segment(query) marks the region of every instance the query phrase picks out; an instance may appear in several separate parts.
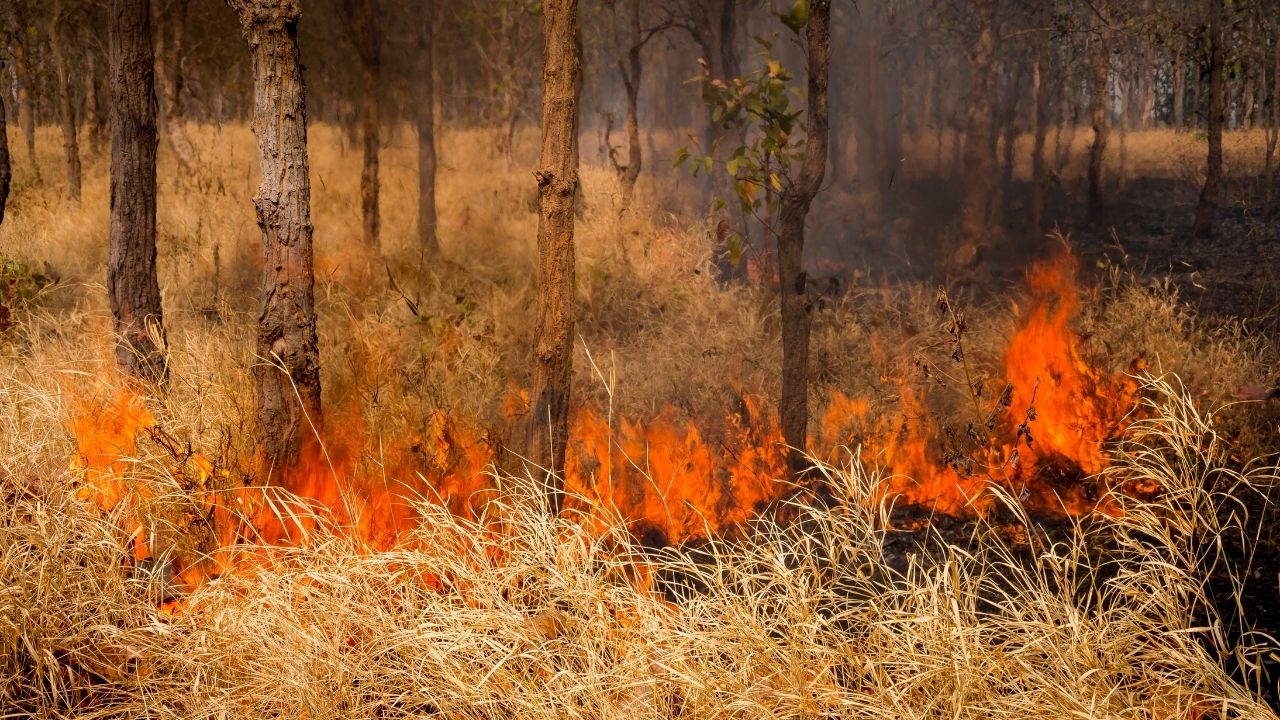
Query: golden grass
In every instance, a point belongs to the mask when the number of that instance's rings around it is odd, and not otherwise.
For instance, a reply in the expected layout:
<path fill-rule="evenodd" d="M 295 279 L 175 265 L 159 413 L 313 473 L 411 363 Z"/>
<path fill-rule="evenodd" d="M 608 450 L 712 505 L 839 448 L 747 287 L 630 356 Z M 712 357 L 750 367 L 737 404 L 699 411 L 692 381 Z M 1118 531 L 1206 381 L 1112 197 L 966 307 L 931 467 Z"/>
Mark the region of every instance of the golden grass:
<path fill-rule="evenodd" d="M 257 561 L 198 588 L 175 616 L 156 609 L 165 579 L 132 563 L 129 535 L 136 519 L 174 552 L 195 552 L 179 521 L 195 507 L 181 460 L 147 442 L 127 464 L 130 481 L 149 488 L 149 501 L 104 515 L 76 497 L 75 440 L 67 429 L 79 402 L 116 393 L 105 297 L 106 185 L 103 158 L 88 160 L 83 204 L 71 209 L 58 197 L 59 147 L 53 130 L 40 130 L 42 185 L 19 155 L 13 210 L 0 232 L 2 253 L 57 269 L 63 281 L 22 312 L 0 351 L 0 717 L 343 718 L 410 717 L 488 718 L 1043 717 L 1273 717 L 1224 672 L 1214 652 L 1232 651 L 1234 640 L 1200 629 L 1213 621 L 1201 569 L 1242 523 L 1214 511 L 1275 482 L 1275 466 L 1261 462 L 1240 470 L 1218 432 L 1242 437 L 1246 449 L 1270 447 L 1243 406 L 1208 414 L 1276 367 L 1274 343 L 1237 327 L 1202 327 L 1165 284 L 1144 284 L 1117 270 L 1081 319 L 1096 364 L 1121 372 L 1139 355 L 1159 374 L 1177 372 L 1187 387 L 1153 381 L 1150 414 L 1116 455 L 1110 485 L 1158 481 L 1168 492 L 1148 504 L 1126 499 L 1123 519 L 1095 517 L 1057 545 L 1030 528 L 1030 545 L 1012 544 L 1000 527 L 982 527 L 975 547 L 936 542 L 898 570 L 884 555 L 885 511 L 873 502 L 881 475 L 837 452 L 824 470 L 840 504 L 799 504 L 787 526 L 763 521 L 740 542 L 655 554 L 637 546 L 622 524 L 602 535 L 537 512 L 527 483 L 501 475 L 503 535 L 425 504 L 417 531 L 394 551 L 375 552 L 323 527 L 300 547 L 244 550 Z M 358 239 L 358 156 L 331 127 L 311 130 L 321 343 L 327 407 L 356 413 L 365 428 L 358 472 L 378 478 L 385 447 L 415 436 L 435 410 L 476 421 L 500 439 L 513 430 L 498 409 L 510 389 L 527 386 L 532 323 L 532 137 L 522 137 L 515 170 L 489 155 L 484 132 L 449 132 L 441 141 L 440 236 L 451 263 L 423 268 L 414 248 L 414 145 L 407 133 L 392 136 L 383 158 L 384 259 L 350 251 Z M 582 402 L 644 420 L 669 407 L 679 420 L 718 417 L 743 394 L 773 398 L 777 384 L 777 306 L 767 291 L 714 282 L 711 237 L 701 224 L 663 213 L 666 180 L 642 182 L 639 211 L 620 217 L 610 169 L 584 168 L 588 208 L 579 229 L 580 320 L 575 392 Z M 204 168 L 196 178 L 175 178 L 162 151 L 160 269 L 174 387 L 149 403 L 164 433 L 234 474 L 251 441 L 257 233 L 252 212 L 254 145 L 246 128 L 192 128 Z M 865 395 L 876 412 L 891 412 L 916 357 L 945 368 L 951 348 L 930 287 L 911 285 L 834 297 L 814 314 L 814 398 L 819 408 L 831 389 Z M 1015 318 L 1004 299 L 970 307 L 970 363 L 992 377 Z M 931 411 L 957 418 L 969 399 L 960 383 L 928 381 Z M 639 567 L 664 580 L 677 602 L 665 601 L 634 580 Z M 416 318 L 386 280 L 386 265 L 422 311 Z M 1119 572 L 1091 549 L 1104 541 L 1118 549 Z"/>

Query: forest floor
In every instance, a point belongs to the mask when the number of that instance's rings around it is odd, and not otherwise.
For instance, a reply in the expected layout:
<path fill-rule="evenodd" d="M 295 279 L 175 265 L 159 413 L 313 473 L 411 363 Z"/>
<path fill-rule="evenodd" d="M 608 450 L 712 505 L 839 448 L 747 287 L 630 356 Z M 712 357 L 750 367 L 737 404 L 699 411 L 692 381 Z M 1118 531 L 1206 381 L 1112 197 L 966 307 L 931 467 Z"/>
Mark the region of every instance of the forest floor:
<path fill-rule="evenodd" d="M 811 453 L 826 465 L 806 493 L 779 484 L 777 303 L 766 284 L 718 279 L 724 248 L 688 199 L 691 181 L 675 174 L 641 182 L 637 211 L 621 213 L 611 169 L 584 167 L 587 207 L 578 227 L 578 316 L 569 486 L 578 498 L 569 519 L 541 514 L 510 453 L 524 425 L 534 298 L 533 137 L 523 135 L 514 165 L 490 155 L 485 133 L 451 133 L 441 145 L 440 232 L 448 262 L 427 264 L 414 248 L 415 143 L 403 130 L 389 138 L 383 159 L 384 248 L 376 259 L 359 251 L 358 153 L 332 128 L 311 129 L 326 452 L 290 490 L 328 502 L 327 509 L 263 489 L 245 470 L 252 444 L 252 368 L 259 237 L 253 216 L 253 140 L 246 127 L 194 128 L 203 171 L 179 178 L 162 155 L 159 254 L 172 379 L 168 392 L 133 398 L 114 375 L 105 292 L 106 158 L 87 158 L 84 202 L 72 208 L 59 195 L 56 133 L 41 129 L 40 179 L 20 157 L 11 215 L 0 231 L 10 314 L 0 355 L 0 645 L 0 704 L 32 717 L 159 715 L 165 717 L 697 717 L 1272 717 L 1276 674 L 1224 666 L 1227 655 L 1262 669 L 1275 641 L 1238 632 L 1194 630 L 1231 607 L 1245 607 L 1251 628 L 1275 632 L 1275 522 L 1267 523 L 1280 408 L 1263 398 L 1276 381 L 1274 230 L 1233 199 L 1212 242 L 1189 241 L 1186 164 L 1197 149 L 1189 138 L 1130 136 L 1133 179 L 1113 196 L 1110 232 L 1083 227 L 1075 196 L 1060 188 L 1051 201 L 1076 258 L 1063 257 L 1061 236 L 1011 246 L 984 281 L 938 294 L 944 227 L 885 222 L 911 236 L 861 245 L 818 270 L 842 277 L 814 297 Z M 824 228 L 846 198 L 833 190 L 815 206 L 815 248 L 841 240 Z M 1228 157 L 1239 167 L 1250 138 L 1230 137 Z M 778 518 L 750 518 L 782 503 Z"/>

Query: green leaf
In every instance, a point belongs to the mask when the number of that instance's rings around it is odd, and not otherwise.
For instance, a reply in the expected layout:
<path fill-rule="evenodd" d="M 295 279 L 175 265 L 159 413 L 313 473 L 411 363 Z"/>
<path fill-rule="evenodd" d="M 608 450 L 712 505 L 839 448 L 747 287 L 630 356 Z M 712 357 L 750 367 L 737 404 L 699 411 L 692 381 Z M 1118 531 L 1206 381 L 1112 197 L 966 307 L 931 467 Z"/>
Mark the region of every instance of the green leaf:
<path fill-rule="evenodd" d="M 682 146 L 677 149 L 677 154 L 672 167 L 677 168 L 687 161 L 690 156 L 689 148 L 685 146 Z"/>
<path fill-rule="evenodd" d="M 799 34 L 806 25 L 808 20 L 809 9 L 807 0 L 795 0 L 791 10 L 785 13 L 774 13 L 793 33 Z"/>

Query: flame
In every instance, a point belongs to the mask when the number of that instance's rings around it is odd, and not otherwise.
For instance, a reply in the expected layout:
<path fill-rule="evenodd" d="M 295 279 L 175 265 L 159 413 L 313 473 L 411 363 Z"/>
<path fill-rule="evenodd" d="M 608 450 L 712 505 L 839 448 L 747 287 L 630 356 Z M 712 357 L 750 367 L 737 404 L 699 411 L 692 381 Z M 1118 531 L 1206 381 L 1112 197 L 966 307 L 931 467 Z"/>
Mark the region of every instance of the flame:
<path fill-rule="evenodd" d="M 1029 301 L 1003 354 L 1003 385 L 1009 387 L 987 422 L 978 417 L 966 432 L 978 442 L 976 464 L 956 462 L 945 448 L 955 431 L 938 426 L 923 390 L 902 378 L 882 378 L 897 396 L 896 409 L 886 413 L 867 398 L 832 392 L 825 400 L 807 451 L 832 462 L 843 449 L 861 448 L 863 461 L 890 470 L 884 497 L 950 514 L 984 513 L 992 506 L 991 485 L 1001 484 L 1042 512 L 1088 513 L 1101 507 L 1095 492 L 1078 480 L 1106 468 L 1105 442 L 1121 432 L 1137 391 L 1132 382 L 1088 363 L 1072 323 L 1080 307 L 1073 258 L 1067 255 L 1034 266 L 1029 274 Z M 495 490 L 490 471 L 502 454 L 484 429 L 438 411 L 427 416 L 413 436 L 389 443 L 370 438 L 358 408 L 329 413 L 329 427 L 342 429 L 322 442 L 306 443 L 299 464 L 263 482 L 233 482 L 229 472 L 203 456 L 174 458 L 174 470 L 199 493 L 199 509 L 215 527 L 214 550 L 178 571 L 189 586 L 246 562 L 244 544 L 296 544 L 321 521 L 350 533 L 371 549 L 395 548 L 419 522 L 415 508 L 423 501 L 440 503 L 460 517 L 481 518 Z M 682 422 L 670 408 L 645 422 L 581 406 L 572 414 L 565 483 L 572 507 L 591 529 L 603 531 L 621 516 L 641 542 L 656 546 L 733 532 L 795 487 L 786 479 L 785 445 L 773 411 L 760 397 L 743 394 L 736 406 L 711 423 Z M 157 421 L 140 398 L 125 390 L 108 398 L 98 396 L 76 403 L 69 427 L 77 442 L 72 466 L 81 483 L 80 497 L 129 520 L 137 561 L 152 553 L 139 513 L 130 514 L 130 503 L 145 503 L 152 491 L 131 472 L 141 437 L 158 435 Z M 283 513 L 272 500 L 273 487 L 281 487 L 312 503 L 309 512 Z M 528 412 L 527 396 L 517 389 L 503 401 L 501 416 L 515 421 Z M 870 350 L 885 367 L 884 349 L 875 339 Z"/>

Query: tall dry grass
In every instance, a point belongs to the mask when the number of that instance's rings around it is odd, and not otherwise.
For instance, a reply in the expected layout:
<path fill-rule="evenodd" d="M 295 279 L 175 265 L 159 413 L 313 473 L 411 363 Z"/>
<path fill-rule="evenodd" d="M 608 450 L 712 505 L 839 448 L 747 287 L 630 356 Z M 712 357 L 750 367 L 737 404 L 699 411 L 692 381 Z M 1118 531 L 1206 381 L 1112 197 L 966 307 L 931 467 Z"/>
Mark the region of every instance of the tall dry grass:
<path fill-rule="evenodd" d="M 69 207 L 59 196 L 57 144 L 51 130 L 40 130 L 42 184 L 20 157 L 12 212 L 0 232 L 0 251 L 62 278 L 23 309 L 0 349 L 0 717 L 675 717 L 1272 717 L 1212 654 L 1235 648 L 1233 638 L 1215 636 L 1201 568 L 1238 524 L 1215 511 L 1275 481 L 1267 462 L 1240 469 L 1221 436 L 1234 436 L 1242 453 L 1275 449 L 1254 405 L 1201 414 L 1272 378 L 1275 344 L 1240 327 L 1203 326 L 1168 287 L 1116 270 L 1079 319 L 1093 363 L 1119 373 L 1140 356 L 1159 374 L 1178 373 L 1187 387 L 1151 384 L 1152 412 L 1118 453 L 1109 483 L 1159 482 L 1167 491 L 1149 503 L 1127 501 L 1124 519 L 1094 518 L 1061 542 L 1032 533 L 1030 544 L 1013 545 L 997 527 L 983 527 L 977 548 L 936 541 L 903 566 L 886 557 L 882 541 L 891 531 L 874 499 L 881 475 L 852 461 L 825 469 L 838 505 L 801 504 L 787 526 L 762 521 L 743 541 L 656 554 L 636 545 L 622 523 L 603 535 L 537 513 L 526 484 L 502 474 L 503 499 L 489 507 L 506 532 L 423 505 L 421 525 L 394 551 L 373 552 L 341 534 L 320 529 L 301 547 L 244 550 L 254 561 L 195 590 L 175 616 L 157 609 L 170 584 L 162 566 L 133 563 L 130 535 L 139 521 L 173 553 L 208 551 L 189 523 L 200 499 L 192 493 L 186 450 L 206 456 L 233 482 L 251 441 L 257 233 L 252 212 L 253 144 L 247 128 L 193 128 L 203 166 L 195 177 L 177 177 L 162 153 L 160 268 L 174 384 L 148 403 L 176 455 L 157 442 L 143 442 L 121 470 L 148 498 L 104 515 L 79 498 L 71 420 L 118 393 L 102 278 L 107 232 L 105 160 L 90 158 L 81 206 Z M 513 428 L 502 398 L 528 383 L 534 236 L 532 138 L 523 137 L 515 169 L 489 154 L 483 132 L 447 133 L 441 143 L 440 222 L 447 263 L 425 266 L 413 247 L 414 156 L 412 136 L 393 135 L 383 157 L 384 246 L 377 260 L 351 250 L 359 238 L 358 155 L 333 128 L 316 127 L 311 134 L 324 397 L 337 426 L 359 425 L 356 472 L 373 482 L 385 476 L 388 448 L 415 440 L 437 410 L 481 425 L 499 442 Z M 581 403 L 639 420 L 708 421 L 749 395 L 772 401 L 778 382 L 776 301 L 766 289 L 716 282 L 714 237 L 700 221 L 670 212 L 663 180 L 643 182 L 637 212 L 620 215 L 611 170 L 584 168 L 588 205 L 578 233 L 580 317 L 574 388 Z M 918 360 L 945 369 L 952 347 L 929 286 L 855 288 L 823 299 L 814 315 L 814 399 L 818 410 L 833 390 L 865 396 L 875 414 L 894 414 L 903 382 L 926 388 L 931 412 L 960 422 L 970 399 L 962 382 L 913 375 Z M 969 361 L 982 377 L 995 378 L 1016 316 L 1006 298 L 978 303 L 960 295 L 969 313 Z M 657 577 L 665 600 L 636 577 Z"/>

